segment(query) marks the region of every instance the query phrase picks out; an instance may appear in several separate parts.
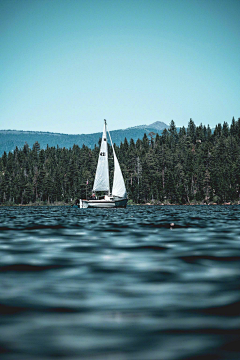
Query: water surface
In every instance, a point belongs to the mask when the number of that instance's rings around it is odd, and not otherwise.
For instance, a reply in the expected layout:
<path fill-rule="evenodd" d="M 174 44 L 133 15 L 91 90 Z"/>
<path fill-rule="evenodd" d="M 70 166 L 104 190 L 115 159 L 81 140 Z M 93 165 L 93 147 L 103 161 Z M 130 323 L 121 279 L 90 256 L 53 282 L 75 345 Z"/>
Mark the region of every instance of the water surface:
<path fill-rule="evenodd" d="M 78 209 L 67 207 L 0 207 L 0 338 L 1 360 L 28 360 L 57 358 L 73 360 L 77 359 L 158 360 L 200 360 L 208 358 L 215 360 L 236 360 L 240 358 L 239 332 L 240 314 L 240 229 L 239 224 L 240 206 L 130 206 L 125 209 Z"/>

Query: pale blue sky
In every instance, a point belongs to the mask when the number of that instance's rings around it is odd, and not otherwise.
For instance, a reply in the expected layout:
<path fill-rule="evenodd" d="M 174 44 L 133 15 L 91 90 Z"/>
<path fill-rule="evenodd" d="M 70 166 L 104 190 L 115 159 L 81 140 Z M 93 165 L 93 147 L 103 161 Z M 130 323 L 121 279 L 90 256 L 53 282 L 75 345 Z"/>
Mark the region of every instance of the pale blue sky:
<path fill-rule="evenodd" d="M 240 0 L 130 0 L 126 1 L 104 0 L 0 0 L 0 129 L 36 130 L 74 134 L 98 132 L 102 130 L 104 117 L 108 120 L 109 129 L 116 129 L 162 121 L 168 124 L 173 119 L 177 126 L 186 126 L 191 117 L 197 125 L 201 123 L 213 127 L 218 123 L 231 122 L 233 115 L 237 119 L 240 115 Z"/>

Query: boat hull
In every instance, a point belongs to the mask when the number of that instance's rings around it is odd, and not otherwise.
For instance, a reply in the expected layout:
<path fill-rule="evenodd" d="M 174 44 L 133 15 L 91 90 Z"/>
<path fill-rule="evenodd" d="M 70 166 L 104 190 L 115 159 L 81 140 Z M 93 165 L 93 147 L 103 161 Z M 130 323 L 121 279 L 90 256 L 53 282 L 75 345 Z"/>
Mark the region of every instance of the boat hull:
<path fill-rule="evenodd" d="M 106 200 L 102 199 L 104 200 L 82 200 L 83 204 L 86 203 L 88 208 L 126 208 L 128 199 L 110 200 Z"/>

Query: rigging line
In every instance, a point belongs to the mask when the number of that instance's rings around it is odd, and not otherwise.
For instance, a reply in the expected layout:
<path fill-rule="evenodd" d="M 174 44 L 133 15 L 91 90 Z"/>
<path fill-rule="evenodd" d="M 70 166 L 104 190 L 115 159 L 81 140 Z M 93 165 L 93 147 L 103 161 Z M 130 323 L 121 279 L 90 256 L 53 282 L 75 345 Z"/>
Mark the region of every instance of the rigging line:
<path fill-rule="evenodd" d="M 107 132 L 109 133 L 107 125 L 107 122 L 105 118 L 104 120 L 105 128 L 106 144 L 106 150 L 107 162 L 107 166 L 108 178 L 109 176 L 109 167 L 108 156 L 108 152 L 107 137 Z M 110 196 L 110 187 L 109 178 L 108 181 L 108 196 Z"/>
<path fill-rule="evenodd" d="M 108 133 L 112 148 L 113 152 L 114 166 L 114 174 L 115 172 L 115 158 L 116 156 L 112 141 L 110 133 L 108 129 L 107 125 L 106 123 L 106 128 Z M 114 180 L 113 181 L 114 183 Z"/>
<path fill-rule="evenodd" d="M 113 145 L 110 133 L 107 127 L 107 130 L 110 140 L 113 151 L 113 152 L 115 156 L 115 151 Z"/>

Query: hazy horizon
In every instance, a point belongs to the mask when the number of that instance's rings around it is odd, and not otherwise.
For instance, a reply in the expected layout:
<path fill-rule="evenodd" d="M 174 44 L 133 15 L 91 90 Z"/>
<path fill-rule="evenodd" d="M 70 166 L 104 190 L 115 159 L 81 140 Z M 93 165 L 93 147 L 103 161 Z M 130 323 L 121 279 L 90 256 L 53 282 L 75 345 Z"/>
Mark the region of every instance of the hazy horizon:
<path fill-rule="evenodd" d="M 27 132 L 37 132 L 48 133 L 52 133 L 68 135 L 81 135 L 85 134 L 87 135 L 92 133 L 76 133 L 72 134 L 64 133 L 53 132 L 37 130 L 31 130 L 13 129 L 0 129 L 0 131 L 17 131 L 22 132 L 20 131 Z M 143 124 L 130 127 L 126 128 L 120 128 L 113 130 L 109 129 L 109 131 L 126 130 L 130 128 L 138 128 L 138 127 L 146 125 L 146 127 L 150 127 L 153 123 L 149 124 Z M 156 121 L 164 124 L 168 127 L 170 125 L 159 121 Z M 95 133 L 100 133 L 103 131 L 95 131 Z"/>

